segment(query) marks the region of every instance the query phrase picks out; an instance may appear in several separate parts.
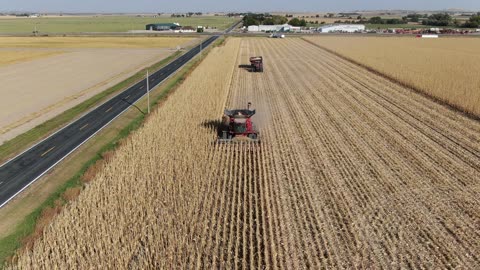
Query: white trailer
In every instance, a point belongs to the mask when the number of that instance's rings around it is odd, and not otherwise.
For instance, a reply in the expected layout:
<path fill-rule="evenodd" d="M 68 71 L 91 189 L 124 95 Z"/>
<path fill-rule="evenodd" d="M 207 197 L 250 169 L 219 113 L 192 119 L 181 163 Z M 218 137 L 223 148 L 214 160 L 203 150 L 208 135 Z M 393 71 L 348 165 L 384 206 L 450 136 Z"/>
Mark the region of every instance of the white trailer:
<path fill-rule="evenodd" d="M 421 38 L 437 38 L 440 36 L 433 34 L 425 34 L 421 35 Z"/>

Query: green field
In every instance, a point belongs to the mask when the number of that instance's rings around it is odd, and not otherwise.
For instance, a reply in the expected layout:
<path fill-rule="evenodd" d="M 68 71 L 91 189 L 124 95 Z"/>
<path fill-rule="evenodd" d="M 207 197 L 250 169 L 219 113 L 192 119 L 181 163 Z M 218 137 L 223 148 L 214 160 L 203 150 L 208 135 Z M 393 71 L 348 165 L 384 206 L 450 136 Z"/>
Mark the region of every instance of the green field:
<path fill-rule="evenodd" d="M 32 33 L 36 27 L 39 34 L 46 33 L 72 33 L 95 32 L 126 32 L 130 30 L 145 30 L 145 25 L 152 23 L 170 23 L 175 22 L 179 23 L 183 26 L 191 26 L 195 27 L 199 25 L 211 27 L 215 27 L 220 30 L 224 30 L 233 24 L 237 19 L 223 16 L 201 16 L 188 18 L 152 17 L 120 16 L 87 16 L 79 17 L 60 17 L 50 18 L 46 17 L 40 18 L 24 18 L 2 19 L 0 16 L 0 34 L 15 34 L 13 33 L 23 34 Z"/>

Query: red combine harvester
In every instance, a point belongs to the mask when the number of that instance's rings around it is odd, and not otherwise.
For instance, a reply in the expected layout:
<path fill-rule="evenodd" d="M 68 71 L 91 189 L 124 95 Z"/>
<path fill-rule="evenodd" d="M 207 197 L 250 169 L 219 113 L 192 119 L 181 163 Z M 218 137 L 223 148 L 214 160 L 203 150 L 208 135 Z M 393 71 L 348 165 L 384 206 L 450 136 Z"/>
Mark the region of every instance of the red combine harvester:
<path fill-rule="evenodd" d="M 263 57 L 261 56 L 257 56 L 255 57 L 250 57 L 251 69 L 252 72 L 263 72 Z"/>
<path fill-rule="evenodd" d="M 227 110 L 224 111 L 225 116 L 223 125 L 220 136 L 217 141 L 221 143 L 240 142 L 259 142 L 258 136 L 258 132 L 255 128 L 251 119 L 251 117 L 255 114 L 256 110 L 250 110 L 251 103 L 249 101 L 247 109 Z"/>

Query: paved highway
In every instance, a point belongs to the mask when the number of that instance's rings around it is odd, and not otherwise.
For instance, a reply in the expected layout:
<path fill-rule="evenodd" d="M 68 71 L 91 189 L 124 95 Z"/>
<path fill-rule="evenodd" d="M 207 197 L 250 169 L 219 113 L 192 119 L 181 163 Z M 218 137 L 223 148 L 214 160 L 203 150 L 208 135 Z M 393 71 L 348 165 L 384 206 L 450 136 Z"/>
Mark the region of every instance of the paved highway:
<path fill-rule="evenodd" d="M 144 79 L 82 117 L 6 163 L 0 166 L 0 208 L 4 206 L 17 195 L 34 182 L 45 174 L 51 169 L 121 114 L 125 111 L 133 104 L 146 94 L 146 79 Z M 206 48 L 220 36 L 212 36 L 186 53 L 153 74 L 149 78 L 150 87 L 152 88 L 159 84 L 199 53 L 202 48 Z M 236 25 L 226 31 L 227 32 L 231 31 Z"/>

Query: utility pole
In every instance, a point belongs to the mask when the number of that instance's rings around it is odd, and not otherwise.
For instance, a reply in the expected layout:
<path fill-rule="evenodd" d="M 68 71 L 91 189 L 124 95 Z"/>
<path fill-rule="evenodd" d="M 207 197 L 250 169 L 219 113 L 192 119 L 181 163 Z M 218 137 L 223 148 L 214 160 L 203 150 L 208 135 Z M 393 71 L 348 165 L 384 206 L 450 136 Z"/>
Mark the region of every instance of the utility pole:
<path fill-rule="evenodd" d="M 200 55 L 202 55 L 202 48 L 203 42 L 201 39 L 200 44 Z"/>
<path fill-rule="evenodd" d="M 149 91 L 150 93 L 149 88 L 149 72 L 147 68 L 147 79 L 146 77 L 147 83 L 147 96 L 148 110 L 148 114 L 150 114 L 150 98 Z"/>

